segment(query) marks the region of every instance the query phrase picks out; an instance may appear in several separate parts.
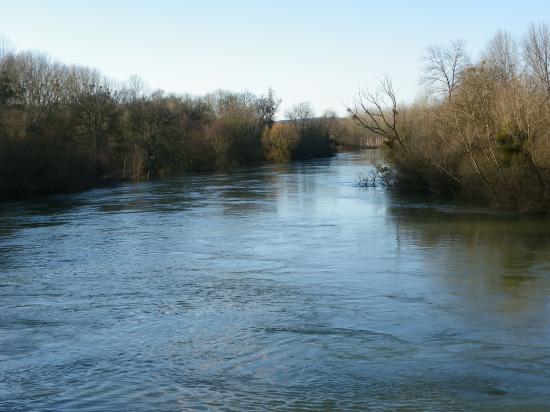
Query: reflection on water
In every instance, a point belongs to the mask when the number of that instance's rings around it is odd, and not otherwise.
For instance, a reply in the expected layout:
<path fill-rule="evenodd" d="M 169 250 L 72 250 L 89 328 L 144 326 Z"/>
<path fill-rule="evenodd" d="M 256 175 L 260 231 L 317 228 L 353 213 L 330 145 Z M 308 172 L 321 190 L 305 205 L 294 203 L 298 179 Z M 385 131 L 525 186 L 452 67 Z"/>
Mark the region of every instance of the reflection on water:
<path fill-rule="evenodd" d="M 540 217 L 522 217 L 392 196 L 382 190 L 356 188 L 355 179 L 371 162 L 375 153 L 345 154 L 332 159 L 190 176 L 164 181 L 98 189 L 80 194 L 0 205 L 0 410 L 185 410 L 201 408 L 236 410 L 359 410 L 383 408 L 411 410 L 548 410 L 550 398 L 550 220 Z"/>

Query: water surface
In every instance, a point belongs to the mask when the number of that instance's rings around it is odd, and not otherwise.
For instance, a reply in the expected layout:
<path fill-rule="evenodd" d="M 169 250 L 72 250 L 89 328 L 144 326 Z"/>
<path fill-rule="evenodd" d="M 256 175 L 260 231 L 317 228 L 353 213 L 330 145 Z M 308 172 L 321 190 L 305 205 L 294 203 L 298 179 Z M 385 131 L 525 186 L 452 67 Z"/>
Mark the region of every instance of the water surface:
<path fill-rule="evenodd" d="M 356 177 L 377 157 L 372 153 L 346 153 L 331 159 L 237 170 L 229 173 L 187 176 L 176 179 L 92 190 L 84 193 L 0 205 L 0 411 L 63 410 L 101 411 L 268 410 L 546 410 L 550 408 L 550 220 L 540 217 L 523 217 L 393 196 L 381 189 L 362 189 L 355 186 Z"/>

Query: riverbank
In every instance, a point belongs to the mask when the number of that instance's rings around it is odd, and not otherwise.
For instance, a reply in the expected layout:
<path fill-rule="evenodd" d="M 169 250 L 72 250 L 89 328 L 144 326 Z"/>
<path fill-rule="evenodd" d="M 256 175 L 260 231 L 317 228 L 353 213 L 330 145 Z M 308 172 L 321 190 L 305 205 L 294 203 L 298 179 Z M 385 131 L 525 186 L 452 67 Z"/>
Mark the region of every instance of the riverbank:
<path fill-rule="evenodd" d="M 354 117 L 371 134 L 383 137 L 389 152 L 389 160 L 395 169 L 388 169 L 395 186 L 465 199 L 497 208 L 529 213 L 550 213 L 550 30 L 545 23 L 531 25 L 520 40 L 505 32 L 498 32 L 484 49 L 479 60 L 475 62 L 468 56 L 464 42 L 458 41 L 428 48 L 424 57 L 425 66 L 422 77 L 427 88 L 426 96 L 411 104 L 400 105 L 391 81 L 385 80 L 377 93 L 364 92 L 355 108 L 348 109 Z"/>
<path fill-rule="evenodd" d="M 20 180 L 12 174 L 5 175 L 0 181 L 4 183 L 4 189 L 0 191 L 0 202 L 30 199 L 35 199 L 45 196 L 59 194 L 74 194 L 96 188 L 105 188 L 118 186 L 131 183 L 152 182 L 198 174 L 222 172 L 230 173 L 241 168 L 274 164 L 282 166 L 289 163 L 324 158 L 335 156 L 338 150 L 331 147 L 330 151 L 323 153 L 316 152 L 311 156 L 302 156 L 296 160 L 292 158 L 278 161 L 268 161 L 249 163 L 245 165 L 235 163 L 219 168 L 202 168 L 198 170 L 183 170 L 160 175 L 149 176 L 140 176 L 135 178 L 127 177 L 101 177 L 90 175 L 82 177 L 78 168 L 71 169 L 70 167 L 64 170 L 42 168 L 43 174 L 39 176 L 32 173 L 32 184 L 27 180 Z M 6 189 L 6 182 L 9 178 L 13 187 Z M 8 169 L 0 167 L 0 172 Z M 55 176 L 48 176 L 51 171 Z M 348 150 L 352 153 L 357 150 Z"/>
<path fill-rule="evenodd" d="M 65 65 L 37 52 L 5 52 L 0 55 L 0 197 L 15 198 L 53 193 L 73 192 L 108 182 L 137 181 L 199 171 L 220 170 L 266 162 L 280 162 L 334 155 L 335 150 L 330 131 L 337 120 L 333 114 L 316 117 L 308 103 L 296 105 L 283 114 L 290 120 L 283 124 L 276 124 L 276 116 L 280 102 L 272 90 L 260 96 L 247 92 L 218 91 L 202 96 L 175 95 L 161 91 L 147 92 L 139 78 L 134 77 L 122 85 L 114 83 L 97 71 L 86 67 Z"/>

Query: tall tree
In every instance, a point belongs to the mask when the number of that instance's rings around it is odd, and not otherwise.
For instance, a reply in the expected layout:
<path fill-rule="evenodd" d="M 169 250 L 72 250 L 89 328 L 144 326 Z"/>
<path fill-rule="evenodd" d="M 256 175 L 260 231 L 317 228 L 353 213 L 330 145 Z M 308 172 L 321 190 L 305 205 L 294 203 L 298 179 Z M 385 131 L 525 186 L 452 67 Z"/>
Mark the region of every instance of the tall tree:
<path fill-rule="evenodd" d="M 550 95 L 550 29 L 546 23 L 532 24 L 529 28 L 523 42 L 523 52 L 528 71 L 545 91 Z"/>
<path fill-rule="evenodd" d="M 422 77 L 422 82 L 430 86 L 435 93 L 445 97 L 449 102 L 460 83 L 462 73 L 469 64 L 470 59 L 466 52 L 465 43 L 461 40 L 456 40 L 451 42 L 446 46 L 438 45 L 428 47 L 427 51 L 423 59 L 425 63 L 425 71 Z"/>
<path fill-rule="evenodd" d="M 500 81 L 510 81 L 517 75 L 519 70 L 518 47 L 516 42 L 509 32 L 499 30 L 489 43 L 482 55 L 483 60 L 486 65 Z"/>

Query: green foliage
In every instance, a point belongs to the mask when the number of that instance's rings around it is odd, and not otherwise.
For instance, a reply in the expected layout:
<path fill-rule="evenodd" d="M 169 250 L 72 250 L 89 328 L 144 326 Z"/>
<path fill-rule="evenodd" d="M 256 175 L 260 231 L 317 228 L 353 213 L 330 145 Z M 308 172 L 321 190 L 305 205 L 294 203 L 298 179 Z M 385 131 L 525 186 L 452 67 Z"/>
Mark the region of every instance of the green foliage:
<path fill-rule="evenodd" d="M 521 152 L 523 144 L 527 141 L 528 135 L 524 131 L 518 130 L 508 130 L 504 129 L 497 133 L 496 138 L 497 147 L 503 155 L 508 164 L 511 160 L 511 156 L 519 154 Z"/>

